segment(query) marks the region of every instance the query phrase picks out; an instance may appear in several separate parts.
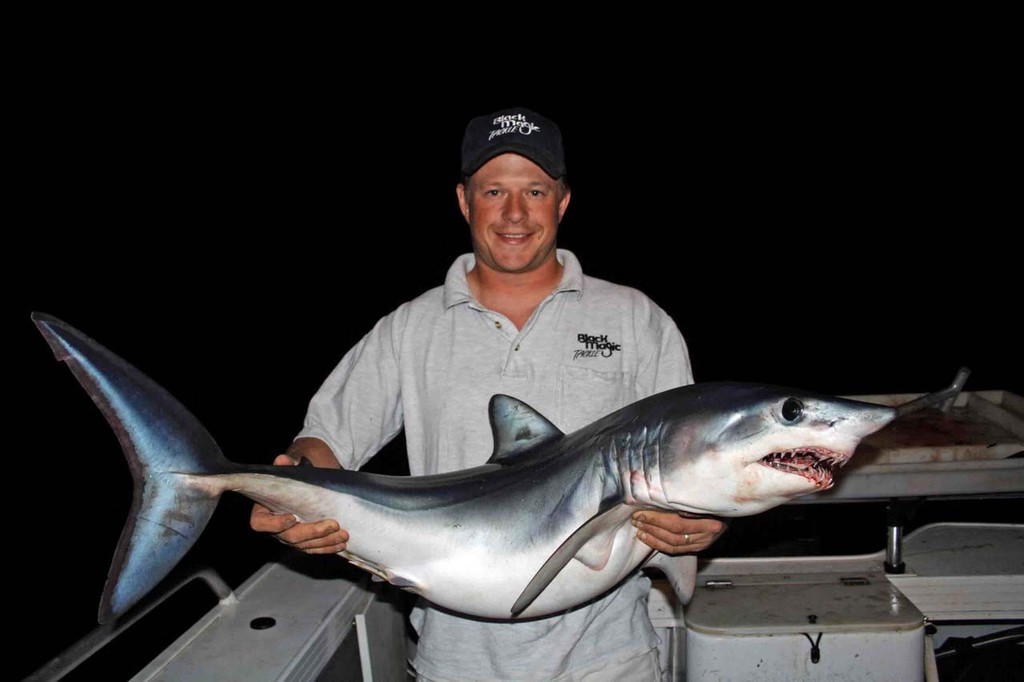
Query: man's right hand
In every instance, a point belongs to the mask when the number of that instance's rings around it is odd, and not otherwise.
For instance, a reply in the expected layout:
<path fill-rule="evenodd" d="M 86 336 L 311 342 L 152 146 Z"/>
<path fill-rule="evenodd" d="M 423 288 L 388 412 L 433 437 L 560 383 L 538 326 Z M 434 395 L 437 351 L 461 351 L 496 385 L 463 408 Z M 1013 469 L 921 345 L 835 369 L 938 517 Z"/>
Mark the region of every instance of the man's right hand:
<path fill-rule="evenodd" d="M 258 532 L 272 533 L 280 541 L 309 554 L 333 554 L 344 550 L 349 537 L 348 532 L 341 528 L 337 521 L 330 519 L 307 523 L 300 523 L 293 514 L 275 514 L 266 507 L 257 503 L 253 507 L 250 518 L 251 528 Z M 283 454 L 276 456 L 273 464 L 277 466 L 295 466 L 298 462 L 291 456 Z"/>

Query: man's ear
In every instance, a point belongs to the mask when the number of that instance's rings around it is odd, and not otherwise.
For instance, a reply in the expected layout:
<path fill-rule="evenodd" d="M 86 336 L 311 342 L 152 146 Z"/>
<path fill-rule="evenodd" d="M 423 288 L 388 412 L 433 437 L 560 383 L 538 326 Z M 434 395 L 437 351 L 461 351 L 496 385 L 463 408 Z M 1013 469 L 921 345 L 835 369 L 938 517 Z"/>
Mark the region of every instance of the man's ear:
<path fill-rule="evenodd" d="M 468 224 L 470 221 L 469 212 L 470 212 L 468 199 L 467 196 L 467 188 L 465 184 L 460 182 L 457 186 L 456 189 L 457 196 L 460 209 Z"/>
<path fill-rule="evenodd" d="M 562 220 L 570 202 L 571 196 L 571 190 L 566 189 L 565 193 L 559 203 L 559 223 Z"/>

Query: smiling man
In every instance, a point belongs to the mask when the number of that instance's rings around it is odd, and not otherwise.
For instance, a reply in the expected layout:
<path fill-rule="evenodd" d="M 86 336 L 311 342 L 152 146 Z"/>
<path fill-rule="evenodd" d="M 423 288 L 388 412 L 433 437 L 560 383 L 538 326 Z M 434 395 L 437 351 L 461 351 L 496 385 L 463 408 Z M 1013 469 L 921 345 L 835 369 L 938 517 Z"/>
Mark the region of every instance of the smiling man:
<path fill-rule="evenodd" d="M 462 179 L 456 189 L 460 209 L 470 228 L 473 252 L 456 258 L 443 283 L 385 316 L 340 362 L 311 401 L 301 433 L 275 464 L 290 465 L 305 457 L 318 466 L 359 468 L 404 428 L 412 475 L 441 473 L 483 464 L 494 449 L 486 405 L 493 394 L 502 393 L 523 400 L 568 433 L 638 399 L 693 381 L 686 345 L 673 320 L 640 291 L 584 275 L 573 253 L 557 248 L 557 231 L 571 200 L 560 130 L 554 123 L 529 109 L 513 108 L 473 119 L 466 128 L 462 149 Z M 577 680 L 660 680 L 656 636 L 647 614 L 648 579 L 638 572 L 601 598 L 556 616 L 515 622 L 477 620 L 419 604 L 410 617 L 419 637 L 414 667 L 422 680 Z M 634 519 L 639 538 L 655 549 L 672 554 L 699 552 L 725 531 L 719 520 L 685 518 L 675 513 L 644 511 Z M 250 525 L 308 553 L 343 552 L 349 538 L 342 519 L 303 524 L 255 505 Z"/>
<path fill-rule="evenodd" d="M 570 193 L 564 182 L 549 177 L 543 169 L 523 156 L 506 152 L 487 161 L 456 187 L 460 208 L 470 226 L 476 264 L 466 275 L 470 290 L 479 302 L 490 309 L 504 312 L 518 328 L 523 328 L 532 312 L 549 293 L 556 288 L 562 276 L 562 267 L 556 256 L 556 239 L 558 226 L 570 201 Z"/>

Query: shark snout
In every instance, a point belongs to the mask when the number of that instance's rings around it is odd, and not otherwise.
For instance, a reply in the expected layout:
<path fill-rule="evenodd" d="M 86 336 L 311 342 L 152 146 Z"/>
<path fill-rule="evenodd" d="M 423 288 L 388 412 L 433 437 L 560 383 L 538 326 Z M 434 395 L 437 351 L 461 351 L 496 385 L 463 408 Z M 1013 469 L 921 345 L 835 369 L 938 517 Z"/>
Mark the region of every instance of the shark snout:
<path fill-rule="evenodd" d="M 865 403 L 861 407 L 849 415 L 840 418 L 834 426 L 836 428 L 848 427 L 855 432 L 858 438 L 862 438 L 883 428 L 896 418 L 897 412 L 895 408 L 879 405 L 872 405 Z"/>

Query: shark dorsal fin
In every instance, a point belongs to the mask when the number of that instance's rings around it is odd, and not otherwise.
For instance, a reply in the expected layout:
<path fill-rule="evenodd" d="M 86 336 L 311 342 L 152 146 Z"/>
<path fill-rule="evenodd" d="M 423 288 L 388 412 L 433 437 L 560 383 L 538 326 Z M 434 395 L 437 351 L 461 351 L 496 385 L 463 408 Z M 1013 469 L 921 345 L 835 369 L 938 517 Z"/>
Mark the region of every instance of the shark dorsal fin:
<path fill-rule="evenodd" d="M 517 399 L 506 395 L 498 394 L 491 397 L 489 405 L 489 414 L 494 442 L 494 450 L 489 462 L 500 462 L 527 450 L 562 437 L 564 434 L 546 418 L 527 404 Z"/>

